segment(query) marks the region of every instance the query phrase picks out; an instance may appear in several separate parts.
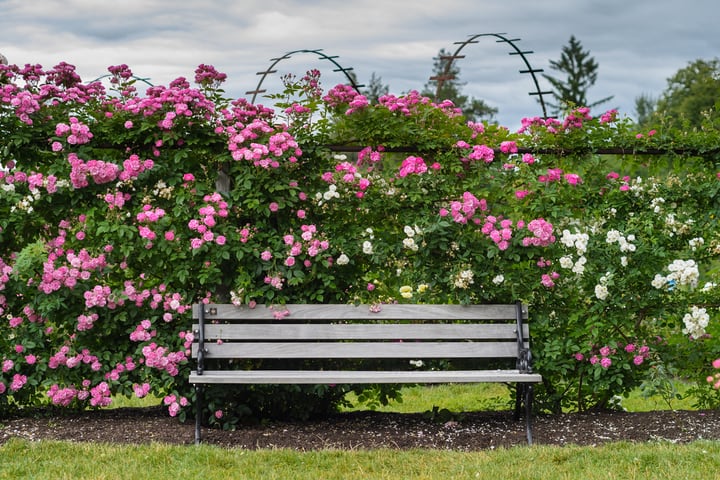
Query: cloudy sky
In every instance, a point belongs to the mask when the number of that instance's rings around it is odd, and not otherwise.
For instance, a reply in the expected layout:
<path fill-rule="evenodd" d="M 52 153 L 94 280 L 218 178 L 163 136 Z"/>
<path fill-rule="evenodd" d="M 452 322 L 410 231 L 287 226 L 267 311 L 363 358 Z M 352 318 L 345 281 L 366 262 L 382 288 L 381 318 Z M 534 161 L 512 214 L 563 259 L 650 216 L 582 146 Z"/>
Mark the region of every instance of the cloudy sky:
<path fill-rule="evenodd" d="M 531 66 L 555 75 L 548 63 L 557 59 L 573 34 L 599 63 L 599 77 L 588 98 L 591 102 L 614 94 L 613 100 L 599 108 L 619 108 L 621 112 L 633 117 L 635 98 L 642 94 L 658 96 L 668 84 L 666 79 L 695 59 L 709 60 L 720 56 L 720 3 L 716 0 L 500 0 L 347 0 L 202 0 L 0 0 L 0 52 L 13 64 L 37 63 L 49 68 L 62 61 L 73 64 L 86 82 L 106 74 L 108 65 L 128 64 L 137 76 L 162 85 L 181 75 L 192 80 L 194 69 L 204 62 L 229 75 L 225 90 L 232 97 L 253 97 L 245 93 L 255 89 L 261 77 L 256 74 L 269 68 L 272 59 L 297 50 L 320 50 L 344 68 L 353 68 L 360 82 L 367 83 L 373 73 L 396 94 L 423 88 L 431 74 L 433 59 L 442 48 L 454 52 L 463 42 L 478 34 L 500 33 L 526 52 Z M 484 36 L 462 48 L 465 58 L 458 60 L 464 93 L 482 99 L 499 110 L 497 121 L 512 128 L 524 117 L 543 114 L 538 103 L 528 92 L 536 90 L 530 75 L 518 73 L 525 68 L 520 57 L 509 55 L 513 48 L 491 36 Z M 278 63 L 277 71 L 262 83 L 269 93 L 280 89 L 279 75 L 289 73 L 301 75 L 310 68 L 320 68 L 326 88 L 346 81 L 333 64 L 312 53 L 298 53 Z M 550 84 L 538 73 L 541 89 L 547 90 Z M 258 104 L 269 100 L 258 97 Z"/>

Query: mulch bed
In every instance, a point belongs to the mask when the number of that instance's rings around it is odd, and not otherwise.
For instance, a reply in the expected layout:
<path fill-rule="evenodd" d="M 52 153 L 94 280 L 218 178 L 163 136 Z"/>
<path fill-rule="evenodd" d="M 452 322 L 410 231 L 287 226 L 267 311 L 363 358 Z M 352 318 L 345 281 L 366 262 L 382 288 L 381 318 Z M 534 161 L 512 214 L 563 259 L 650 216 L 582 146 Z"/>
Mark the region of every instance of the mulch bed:
<path fill-rule="evenodd" d="M 418 414 L 381 413 L 368 411 L 337 414 L 324 420 L 303 422 L 276 422 L 260 425 L 240 426 L 235 432 L 203 428 L 203 443 L 228 448 L 258 449 L 263 448 L 287 448 L 299 450 L 338 449 L 342 450 L 387 448 L 396 449 L 425 448 L 471 451 L 526 445 L 524 420 L 514 422 L 511 412 L 468 412 L 458 421 L 436 422 Z M 32 440 L 61 440 L 126 444 L 164 443 L 185 445 L 194 443 L 194 423 L 190 422 L 183 424 L 168 416 L 164 407 L 126 408 L 76 413 L 36 412 L 32 415 L 0 419 L 0 445 L 14 437 Z M 702 439 L 720 440 L 720 410 L 700 411 L 659 411 L 639 413 L 606 412 L 554 415 L 539 415 L 534 418 L 534 442 L 539 445 L 595 445 L 617 441 L 645 442 L 658 441 L 681 443 Z"/>

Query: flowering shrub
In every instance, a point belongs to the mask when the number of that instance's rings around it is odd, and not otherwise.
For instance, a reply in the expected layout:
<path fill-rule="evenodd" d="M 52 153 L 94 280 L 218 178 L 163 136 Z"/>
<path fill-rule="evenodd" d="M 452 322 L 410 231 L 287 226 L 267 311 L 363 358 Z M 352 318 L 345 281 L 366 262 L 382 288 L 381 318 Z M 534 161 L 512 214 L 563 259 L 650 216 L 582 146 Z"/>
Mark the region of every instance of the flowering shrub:
<path fill-rule="evenodd" d="M 193 405 L 193 393 L 186 381 L 192 340 L 189 306 L 198 301 L 275 304 L 278 320 L 293 314 L 281 305 L 296 302 L 367 302 L 378 310 L 384 302 L 454 303 L 523 301 L 531 305 L 536 370 L 547 380 L 537 394 L 543 409 L 604 407 L 615 396 L 636 387 L 660 370 L 695 379 L 706 388 L 710 359 L 720 356 L 720 346 L 711 340 L 718 332 L 718 223 L 720 180 L 712 155 L 637 156 L 609 157 L 592 154 L 611 143 L 629 152 L 680 147 L 700 152 L 718 150 L 717 129 L 691 133 L 659 132 L 638 137 L 632 124 L 611 111 L 596 118 L 582 107 L 561 120 L 525 119 L 518 133 L 496 125 L 467 122 L 449 102 L 436 104 L 414 92 L 399 97 L 387 95 L 374 105 L 345 85 L 323 91 L 316 71 L 297 81 L 286 77 L 287 92 L 275 97 L 278 111 L 222 97 L 223 74 L 204 64 L 197 68 L 194 89 L 184 77 L 139 94 L 128 66 L 111 67 L 111 87 L 81 81 L 71 65 L 61 64 L 45 72 L 40 66 L 0 66 L 0 316 L 0 409 L 51 402 L 59 406 L 103 407 L 116 395 L 160 396 L 170 415 L 185 416 Z M 272 390 L 244 386 L 243 403 L 231 388 L 209 392 L 206 421 L 230 427 L 243 415 L 280 409 L 303 417 L 340 403 L 347 386 L 290 387 Z M 376 391 L 382 400 L 395 394 L 390 386 Z M 346 152 L 328 145 L 360 146 Z"/>

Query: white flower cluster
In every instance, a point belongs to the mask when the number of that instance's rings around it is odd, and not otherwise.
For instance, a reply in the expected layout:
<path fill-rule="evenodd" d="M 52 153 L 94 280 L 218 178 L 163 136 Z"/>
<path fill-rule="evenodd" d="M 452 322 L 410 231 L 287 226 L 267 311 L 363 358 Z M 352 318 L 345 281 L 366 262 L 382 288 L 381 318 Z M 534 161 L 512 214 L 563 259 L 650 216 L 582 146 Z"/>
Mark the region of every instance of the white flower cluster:
<path fill-rule="evenodd" d="M 704 245 L 704 239 L 701 237 L 697 237 L 690 240 L 689 241 L 689 247 L 690 245 L 692 251 L 696 251 L 696 250 Z"/>
<path fill-rule="evenodd" d="M 24 211 L 27 213 L 31 213 L 35 210 L 32 205 L 35 201 L 39 199 L 41 195 L 39 191 L 35 190 L 34 192 L 26 196 L 15 205 L 11 207 L 10 211 L 14 212 L 17 210 Z"/>
<path fill-rule="evenodd" d="M 612 274 L 608 273 L 601 277 L 598 284 L 597 283 L 594 290 L 596 298 L 600 300 L 604 300 L 608 297 L 609 291 L 607 285 L 609 278 Z"/>
<path fill-rule="evenodd" d="M 709 316 L 707 313 L 705 308 L 700 308 L 696 306 L 692 306 L 690 313 L 684 314 L 683 321 L 686 327 L 681 331 L 685 334 L 690 335 L 691 338 L 695 339 L 699 338 L 705 334 L 705 329 L 708 325 L 709 321 Z"/>
<path fill-rule="evenodd" d="M 561 267 L 567 269 L 572 269 L 572 272 L 582 276 L 585 270 L 585 265 L 587 262 L 587 258 L 584 256 L 580 256 L 574 263 L 571 255 L 567 255 L 560 258 L 559 261 Z"/>
<path fill-rule="evenodd" d="M 589 235 L 584 233 L 571 233 L 569 230 L 565 229 L 562 233 L 560 240 L 562 244 L 569 248 L 576 248 L 578 256 L 583 256 L 586 252 L 589 239 Z"/>
<path fill-rule="evenodd" d="M 337 258 L 336 263 L 338 265 L 347 265 L 349 262 L 349 257 L 344 253 L 343 253 Z"/>
<path fill-rule="evenodd" d="M 469 269 L 467 270 L 463 270 L 459 272 L 456 276 L 454 281 L 454 285 L 456 288 L 467 289 L 470 285 L 474 283 L 474 273 Z"/>
<path fill-rule="evenodd" d="M 589 238 L 588 234 L 579 232 L 573 233 L 566 229 L 562 233 L 560 241 L 566 247 L 575 249 L 578 256 L 577 260 L 573 261 L 572 255 L 565 255 L 559 259 L 561 268 L 570 269 L 578 275 L 582 275 L 584 273 L 587 260 L 584 254 L 587 252 Z"/>
<path fill-rule="evenodd" d="M 669 230 L 670 236 L 677 234 L 686 234 L 690 231 L 693 226 L 695 222 L 692 218 L 688 218 L 683 222 L 677 219 L 674 213 L 669 213 L 665 218 L 665 225 Z"/>
<path fill-rule="evenodd" d="M 368 236 L 369 240 L 364 241 L 362 245 L 362 249 L 364 254 L 371 255 L 373 252 L 373 246 L 371 240 L 375 239 L 374 238 L 374 233 L 372 228 L 367 228 L 364 233 Z"/>
<path fill-rule="evenodd" d="M 632 234 L 625 236 L 618 230 L 611 229 L 607 232 L 606 239 L 606 243 L 610 244 L 614 243 L 618 243 L 620 248 L 621 252 L 632 252 L 636 251 L 636 245 L 632 243 L 636 239 L 634 234 Z"/>
<path fill-rule="evenodd" d="M 497 275 L 492 279 L 492 281 L 495 285 L 499 285 L 503 283 L 504 281 L 505 280 L 503 275 L 501 274 Z"/>
<path fill-rule="evenodd" d="M 422 230 L 418 227 L 404 226 L 404 232 L 406 237 L 403 241 L 403 246 L 408 249 L 414 251 L 418 251 L 419 247 L 414 237 L 422 234 Z"/>
<path fill-rule="evenodd" d="M 682 286 L 686 285 L 694 288 L 697 286 L 699 278 L 699 271 L 697 263 L 691 259 L 689 260 L 675 260 L 667 267 L 670 273 L 667 277 L 668 280 L 674 280 L 677 284 Z"/>
<path fill-rule="evenodd" d="M 323 192 L 317 192 L 315 196 L 318 205 L 322 205 L 323 201 L 328 201 L 334 198 L 339 198 L 340 194 L 337 192 L 337 188 L 335 184 L 330 184 L 327 191 Z"/>
<path fill-rule="evenodd" d="M 660 213 L 665 202 L 665 199 L 661 197 L 658 197 L 653 199 L 650 203 L 650 207 L 652 208 L 654 213 Z"/>
<path fill-rule="evenodd" d="M 697 263 L 693 260 L 684 260 L 676 259 L 666 268 L 670 273 L 666 276 L 656 274 L 652 282 L 652 286 L 658 289 L 667 288 L 669 285 L 671 290 L 674 286 L 688 286 L 692 288 L 696 288 L 699 280 L 699 271 Z"/>

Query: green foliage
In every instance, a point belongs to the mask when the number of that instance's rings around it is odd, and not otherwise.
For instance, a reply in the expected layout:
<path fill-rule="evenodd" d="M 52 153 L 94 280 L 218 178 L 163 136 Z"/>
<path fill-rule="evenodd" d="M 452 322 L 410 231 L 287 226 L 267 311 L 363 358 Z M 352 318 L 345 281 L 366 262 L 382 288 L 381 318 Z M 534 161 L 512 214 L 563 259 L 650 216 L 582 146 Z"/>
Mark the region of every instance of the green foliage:
<path fill-rule="evenodd" d="M 347 85 L 323 91 L 318 71 L 285 79 L 287 91 L 273 97 L 278 112 L 223 97 L 221 75 L 208 65 L 197 68 L 195 89 L 183 78 L 138 95 L 128 67 L 113 67 L 110 93 L 99 84 L 84 85 L 64 63 L 44 73 L 31 66 L 2 68 L 4 96 L 0 98 L 0 133 L 6 141 L 0 151 L 0 344 L 0 410 L 49 403 L 78 408 L 105 406 L 114 395 L 155 395 L 180 419 L 192 414 L 194 392 L 187 382 L 192 335 L 189 305 L 201 301 L 274 304 L 307 303 L 488 303 L 521 300 L 530 306 L 535 368 L 547 380 L 538 390 L 538 405 L 547 410 L 602 408 L 649 379 L 659 385 L 653 371 L 660 368 L 704 386 L 711 361 L 720 354 L 714 340 L 717 333 L 720 184 L 717 152 L 720 142 L 716 129 L 639 131 L 613 111 L 594 117 L 586 107 L 573 110 L 562 120 L 524 119 L 520 131 L 468 121 L 452 106 L 412 92 L 402 96 L 387 95 L 373 105 Z M 302 419 L 337 408 L 351 389 L 364 400 L 382 405 L 398 395 L 395 387 L 292 387 L 271 391 L 253 387 L 210 392 L 203 416 L 210 423 L 232 428 L 242 416 L 281 413 Z M 610 158 L 596 154 L 610 146 L 627 153 Z"/>
<path fill-rule="evenodd" d="M 653 108 L 646 108 L 652 115 L 638 121 L 643 125 L 652 126 L 660 122 L 665 122 L 680 129 L 689 130 L 706 127 L 713 124 L 717 125 L 720 120 L 718 98 L 720 98 L 720 59 L 716 58 L 712 60 L 697 59 L 678 71 L 668 79 L 666 88 Z"/>

